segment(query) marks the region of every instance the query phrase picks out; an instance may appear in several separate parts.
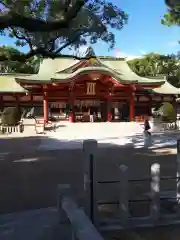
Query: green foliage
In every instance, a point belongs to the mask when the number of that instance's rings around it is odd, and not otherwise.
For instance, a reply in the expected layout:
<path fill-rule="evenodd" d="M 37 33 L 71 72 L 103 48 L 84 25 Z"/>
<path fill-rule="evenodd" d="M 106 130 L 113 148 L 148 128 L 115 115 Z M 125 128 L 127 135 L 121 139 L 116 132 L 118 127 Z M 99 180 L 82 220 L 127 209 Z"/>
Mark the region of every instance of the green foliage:
<path fill-rule="evenodd" d="M 162 24 L 170 27 L 171 26 L 180 26 L 180 1 L 178 0 L 166 0 L 166 5 L 167 3 L 168 7 L 167 13 L 165 13 L 162 20 L 161 21 Z"/>
<path fill-rule="evenodd" d="M 164 14 L 164 16 L 162 20 L 161 21 L 162 24 L 165 25 L 170 26 L 168 27 L 175 25 L 180 26 L 180 7 L 176 7 L 174 8 L 168 8 L 168 10 L 166 14 Z"/>
<path fill-rule="evenodd" d="M 97 0 L 93 1 L 89 0 L 85 0 L 84 5 L 78 13 L 76 17 L 70 20 L 69 27 L 67 28 L 61 28 L 54 31 L 33 32 L 33 28 L 31 32 L 24 28 L 22 22 L 22 27 L 9 27 L 3 32 L 14 39 L 17 46 L 23 46 L 28 45 L 31 52 L 39 48 L 39 55 L 43 56 L 44 50 L 50 53 L 59 54 L 66 47 L 78 49 L 81 46 L 89 43 L 94 44 L 101 40 L 108 44 L 112 49 L 115 44 L 115 35 L 112 29 L 120 30 L 127 23 L 128 17 L 125 12 L 110 1 L 106 0 Z M 27 1 L 13 0 L 4 0 L 4 7 L 1 13 L 12 17 L 15 10 L 20 16 L 24 16 L 29 19 L 31 18 L 45 20 L 47 24 L 51 22 L 56 22 L 67 18 L 68 11 L 72 10 L 72 5 L 76 5 L 79 4 L 80 0 L 66 1 L 58 1 L 54 0 L 50 1 L 44 0 L 31 0 Z M 38 29 L 38 26 L 34 26 L 34 29 Z"/>
<path fill-rule="evenodd" d="M 27 73 L 31 74 L 39 72 L 38 71 L 40 60 L 39 58 L 32 57 L 25 62 L 11 61 L 10 60 L 6 61 L 0 63 L 0 72 L 3 73 Z M 22 55 L 23 53 L 16 49 L 12 47 L 8 46 L 1 46 L 0 49 L 0 56 L 2 55 L 6 55 L 7 57 L 7 58 L 11 59 L 11 56 L 15 55 Z"/>
<path fill-rule="evenodd" d="M 176 111 L 172 104 L 167 102 L 164 102 L 161 107 L 157 110 L 159 113 L 161 117 L 161 120 L 164 122 L 175 122 L 176 120 Z"/>
<path fill-rule="evenodd" d="M 162 55 L 154 53 L 150 53 L 141 58 L 131 60 L 128 63 L 130 67 L 134 72 L 140 76 L 154 77 L 163 76 L 161 75 L 166 76 L 168 77 L 168 81 L 173 85 L 177 87 L 180 87 L 180 78 L 179 61 L 179 57 L 175 55 Z"/>
<path fill-rule="evenodd" d="M 7 107 L 9 108 L 5 108 L 2 114 L 1 121 L 3 125 L 13 126 L 18 124 L 21 119 L 21 115 L 22 115 L 20 107 Z"/>
<path fill-rule="evenodd" d="M 177 7 L 180 6 L 180 0 L 164 0 L 166 5 L 171 8 Z"/>

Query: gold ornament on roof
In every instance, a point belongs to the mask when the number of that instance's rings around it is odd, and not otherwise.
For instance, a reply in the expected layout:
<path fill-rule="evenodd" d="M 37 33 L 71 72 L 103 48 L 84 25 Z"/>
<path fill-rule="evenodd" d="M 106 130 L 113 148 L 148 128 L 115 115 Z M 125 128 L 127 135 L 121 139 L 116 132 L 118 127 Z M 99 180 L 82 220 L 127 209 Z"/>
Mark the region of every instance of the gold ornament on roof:
<path fill-rule="evenodd" d="M 91 57 L 89 61 L 92 63 L 96 62 L 96 58 L 94 56 L 92 59 Z"/>

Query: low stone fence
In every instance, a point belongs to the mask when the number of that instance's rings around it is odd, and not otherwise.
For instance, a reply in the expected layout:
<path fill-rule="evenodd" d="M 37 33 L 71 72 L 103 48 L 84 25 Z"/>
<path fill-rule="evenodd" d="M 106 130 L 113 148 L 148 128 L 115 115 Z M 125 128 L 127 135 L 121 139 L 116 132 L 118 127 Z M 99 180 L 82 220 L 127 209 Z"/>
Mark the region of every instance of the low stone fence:
<path fill-rule="evenodd" d="M 155 130 L 159 131 L 157 130 L 161 131 L 172 130 L 179 130 L 180 128 L 180 123 L 179 121 L 173 122 L 164 122 L 156 121 L 152 121 L 152 125 L 154 130 L 157 131 Z"/>
<path fill-rule="evenodd" d="M 24 131 L 24 126 L 21 122 L 19 125 L 13 126 L 0 125 L 0 132 L 3 134 L 10 134 L 16 132 L 23 133 Z"/>
<path fill-rule="evenodd" d="M 103 240 L 102 236 L 99 233 L 95 227 L 87 216 L 82 209 L 78 208 L 78 207 L 72 198 L 70 190 L 70 185 L 59 185 L 58 188 L 58 210 L 59 218 L 61 226 L 69 223 L 71 234 L 72 235 L 71 239 L 84 240 Z M 63 229 L 62 227 L 62 232 L 64 229 L 64 236 L 65 234 L 65 228 Z"/>
<path fill-rule="evenodd" d="M 180 203 L 179 205 L 180 194 L 180 140 L 178 140 L 177 145 L 177 176 L 161 176 L 161 167 L 159 163 L 153 163 L 150 170 L 151 172 L 151 177 L 147 178 L 137 179 L 129 179 L 128 175 L 128 166 L 124 165 L 119 166 L 119 180 L 101 181 L 100 183 L 97 179 L 98 175 L 96 165 L 97 141 L 93 140 L 86 140 L 83 147 L 84 153 L 84 160 L 85 164 L 84 169 L 84 181 L 85 211 L 91 220 L 94 225 L 101 231 L 108 231 L 119 230 L 128 228 L 147 227 L 160 226 L 180 223 Z M 109 201 L 100 202 L 98 199 L 98 185 L 106 185 L 107 191 L 109 186 L 116 183 L 119 187 L 119 198 L 115 202 Z M 145 195 L 143 199 L 139 199 L 135 200 L 129 199 L 129 182 L 138 183 L 149 184 L 150 188 L 150 192 Z M 129 205 L 133 202 L 140 205 L 146 201 L 149 205 L 149 215 L 145 217 L 133 217 L 130 212 Z M 103 218 L 105 219 L 99 218 L 99 205 L 117 205 L 119 210 L 118 211 L 115 219 Z M 176 181 L 177 185 L 176 190 L 169 192 L 168 191 L 164 192 L 161 191 L 161 184 L 168 181 Z M 166 203 L 172 207 L 165 215 L 162 211 L 161 206 L 162 202 L 168 202 Z"/>

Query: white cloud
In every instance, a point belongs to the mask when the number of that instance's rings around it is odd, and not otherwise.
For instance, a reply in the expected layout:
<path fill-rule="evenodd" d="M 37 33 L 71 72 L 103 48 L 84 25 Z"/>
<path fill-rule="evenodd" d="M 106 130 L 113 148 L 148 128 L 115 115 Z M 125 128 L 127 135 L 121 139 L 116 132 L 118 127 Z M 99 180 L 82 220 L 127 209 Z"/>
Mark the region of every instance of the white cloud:
<path fill-rule="evenodd" d="M 131 55 L 124 52 L 118 52 L 118 54 L 116 54 L 116 57 L 122 58 L 126 58 L 126 60 L 131 60 L 137 58 L 141 58 L 144 56 L 142 55 Z"/>
<path fill-rule="evenodd" d="M 140 50 L 140 52 L 142 55 L 146 55 L 148 53 L 146 51 L 142 50 Z"/>
<path fill-rule="evenodd" d="M 178 41 L 170 41 L 169 43 L 168 41 L 168 46 L 175 47 L 179 45 Z"/>

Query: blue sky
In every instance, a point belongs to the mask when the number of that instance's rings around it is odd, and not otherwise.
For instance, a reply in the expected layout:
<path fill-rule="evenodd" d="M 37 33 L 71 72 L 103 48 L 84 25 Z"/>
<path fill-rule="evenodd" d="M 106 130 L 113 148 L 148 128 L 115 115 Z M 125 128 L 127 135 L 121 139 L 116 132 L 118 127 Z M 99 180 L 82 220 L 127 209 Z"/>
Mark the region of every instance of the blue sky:
<path fill-rule="evenodd" d="M 165 12 L 166 13 L 167 8 L 163 0 L 112 0 L 113 3 L 120 7 L 129 14 L 129 20 L 127 25 L 120 31 L 114 31 L 116 38 L 116 42 L 115 49 L 108 52 L 108 46 L 105 44 L 99 43 L 94 46 L 95 51 L 97 55 L 114 55 L 119 47 L 120 50 L 120 56 L 127 56 L 131 57 L 138 56 L 151 52 L 158 52 L 164 54 L 175 52 L 179 50 L 178 40 L 180 40 L 180 28 L 176 27 L 169 27 L 161 25 L 161 19 Z M 11 39 L 4 37 L 0 37 L 1 44 L 11 45 L 14 43 Z"/>
<path fill-rule="evenodd" d="M 164 0 L 112 0 L 112 2 L 116 4 L 129 14 L 129 20 L 127 25 L 120 31 L 115 31 L 116 37 L 116 42 L 115 51 L 119 48 L 122 55 L 137 56 L 150 52 L 157 52 L 165 54 L 175 52 L 179 50 L 178 40 L 180 40 L 180 28 L 176 27 L 168 27 L 161 24 L 161 19 L 164 14 L 167 10 L 167 6 L 165 5 Z M 101 47 L 103 45 L 98 43 L 97 53 L 99 54 L 103 53 L 105 49 Z"/>

